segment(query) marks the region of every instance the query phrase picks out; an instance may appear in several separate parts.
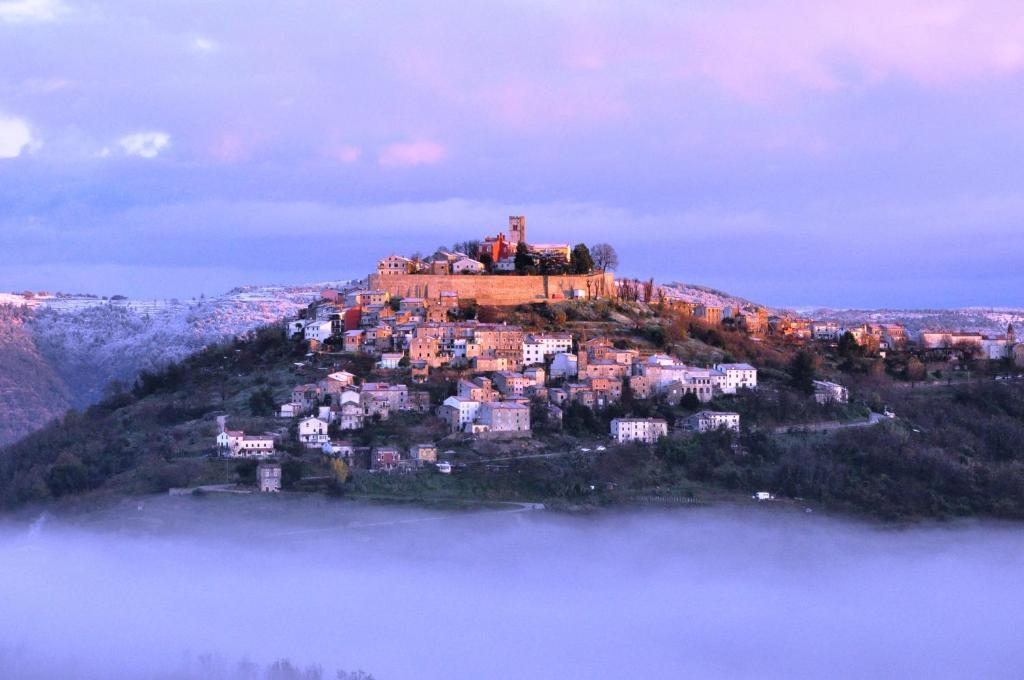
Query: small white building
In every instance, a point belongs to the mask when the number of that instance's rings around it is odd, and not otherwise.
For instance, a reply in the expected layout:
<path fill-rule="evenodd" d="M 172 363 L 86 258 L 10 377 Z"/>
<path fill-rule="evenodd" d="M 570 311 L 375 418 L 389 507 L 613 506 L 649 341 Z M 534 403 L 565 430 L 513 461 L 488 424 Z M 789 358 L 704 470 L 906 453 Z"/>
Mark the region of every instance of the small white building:
<path fill-rule="evenodd" d="M 355 381 L 356 376 L 348 371 L 339 371 L 328 374 L 323 380 L 325 391 L 332 393 L 343 390 L 343 388 L 353 385 Z"/>
<path fill-rule="evenodd" d="M 453 273 L 458 274 L 479 274 L 485 272 L 485 267 L 481 262 L 468 258 L 464 258 L 455 262 L 452 266 Z"/>
<path fill-rule="evenodd" d="M 685 422 L 685 426 L 689 429 L 695 432 L 701 433 L 723 429 L 731 430 L 736 432 L 740 432 L 740 414 L 733 412 L 721 412 L 705 410 L 694 414 L 688 417 Z"/>
<path fill-rule="evenodd" d="M 328 427 L 328 423 L 315 417 L 309 417 L 300 421 L 298 427 L 298 437 L 300 442 L 307 448 L 322 448 L 323 444 L 329 442 Z"/>
<path fill-rule="evenodd" d="M 322 451 L 324 455 L 336 458 L 341 458 L 350 463 L 354 455 L 354 448 L 351 442 L 345 441 L 329 441 L 323 444 Z"/>
<path fill-rule="evenodd" d="M 821 381 L 813 380 L 814 392 L 814 400 L 820 404 L 835 403 L 848 403 L 849 399 L 848 389 L 837 383 L 826 381 Z"/>
<path fill-rule="evenodd" d="M 578 360 L 577 355 L 570 353 L 558 353 L 553 358 L 550 369 L 550 374 L 552 379 L 563 378 L 575 378 L 578 374 Z"/>
<path fill-rule="evenodd" d="M 755 389 L 757 385 L 757 368 L 745 363 L 726 363 L 714 365 L 714 369 L 722 374 L 718 384 L 722 394 L 734 394 L 740 389 Z"/>
<path fill-rule="evenodd" d="M 330 338 L 333 334 L 334 323 L 328 319 L 327 321 L 316 321 L 308 323 L 304 329 L 304 337 L 307 341 L 312 340 L 323 342 Z"/>
<path fill-rule="evenodd" d="M 282 418 L 291 418 L 301 416 L 306 410 L 302 404 L 294 402 L 289 402 L 280 406 L 278 416 Z"/>
<path fill-rule="evenodd" d="M 257 483 L 259 491 L 273 493 L 280 492 L 281 488 L 281 475 L 282 469 L 280 464 L 276 463 L 261 463 L 257 468 Z"/>
<path fill-rule="evenodd" d="M 611 436 L 619 443 L 637 441 L 650 444 L 655 442 L 661 437 L 668 435 L 668 425 L 664 419 L 648 418 L 616 418 L 611 421 Z"/>
<path fill-rule="evenodd" d="M 523 343 L 523 364 L 527 366 L 545 363 L 548 358 L 557 354 L 571 352 L 573 341 L 572 335 L 568 333 L 551 333 L 549 334 L 531 334 L 526 336 Z"/>
<path fill-rule="evenodd" d="M 273 436 L 265 435 L 254 436 L 245 434 L 244 431 L 230 430 L 222 430 L 217 436 L 216 441 L 218 452 L 225 457 L 234 458 L 265 458 L 275 454 L 275 441 Z"/>
<path fill-rule="evenodd" d="M 380 359 L 377 363 L 378 368 L 385 369 L 398 369 L 401 361 L 404 355 L 401 353 L 383 353 Z"/>
<path fill-rule="evenodd" d="M 493 264 L 493 270 L 503 272 L 515 272 L 515 261 L 514 257 L 508 257 L 499 260 Z"/>
<path fill-rule="evenodd" d="M 452 431 L 465 431 L 467 424 L 475 421 L 482 402 L 457 396 L 453 396 L 444 400 L 443 406 L 450 407 L 452 414 L 449 424 Z"/>

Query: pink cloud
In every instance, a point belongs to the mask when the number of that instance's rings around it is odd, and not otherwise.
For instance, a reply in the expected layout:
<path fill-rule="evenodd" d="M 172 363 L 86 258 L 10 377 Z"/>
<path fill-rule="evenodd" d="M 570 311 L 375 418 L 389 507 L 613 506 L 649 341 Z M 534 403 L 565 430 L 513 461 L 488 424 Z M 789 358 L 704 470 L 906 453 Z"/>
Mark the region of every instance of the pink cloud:
<path fill-rule="evenodd" d="M 331 149 L 327 154 L 332 158 L 342 163 L 348 164 L 355 163 L 361 157 L 362 153 L 360 147 L 349 145 L 344 145 Z"/>
<path fill-rule="evenodd" d="M 220 162 L 225 163 L 233 163 L 246 160 L 250 154 L 250 146 L 246 140 L 238 134 L 233 132 L 225 132 L 220 135 L 207 147 L 207 151 L 211 157 Z"/>
<path fill-rule="evenodd" d="M 394 143 L 383 148 L 378 157 L 378 163 L 385 167 L 406 167 L 435 164 L 441 161 L 447 153 L 445 147 L 433 141 L 412 141 L 414 142 Z"/>

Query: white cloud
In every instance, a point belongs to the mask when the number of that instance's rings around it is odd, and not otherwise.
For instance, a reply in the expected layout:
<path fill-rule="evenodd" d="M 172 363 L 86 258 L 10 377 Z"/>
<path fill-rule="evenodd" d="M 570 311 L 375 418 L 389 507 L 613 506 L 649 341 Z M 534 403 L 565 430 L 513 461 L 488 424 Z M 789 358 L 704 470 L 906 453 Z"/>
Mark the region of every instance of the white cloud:
<path fill-rule="evenodd" d="M 24 23 L 47 22 L 56 20 L 66 13 L 68 7 L 58 0 L 7 0 L 0 3 L 0 22 L 13 23 Z"/>
<path fill-rule="evenodd" d="M 219 45 L 215 40 L 200 36 L 192 38 L 191 46 L 194 51 L 205 53 L 213 52 L 219 49 Z"/>
<path fill-rule="evenodd" d="M 127 155 L 137 156 L 143 158 L 154 158 L 165 148 L 170 144 L 170 136 L 163 132 L 139 132 L 119 138 L 118 143 Z"/>
<path fill-rule="evenodd" d="M 379 154 L 378 161 L 381 166 L 390 167 L 407 167 L 421 165 L 434 164 L 442 160 L 446 152 L 445 148 L 436 142 L 428 141 L 416 141 L 405 143 L 396 143 L 386 146 Z"/>
<path fill-rule="evenodd" d="M 22 119 L 0 115 L 0 158 L 14 158 L 19 156 L 23 150 L 30 146 L 33 142 L 31 130 L 27 122 Z"/>

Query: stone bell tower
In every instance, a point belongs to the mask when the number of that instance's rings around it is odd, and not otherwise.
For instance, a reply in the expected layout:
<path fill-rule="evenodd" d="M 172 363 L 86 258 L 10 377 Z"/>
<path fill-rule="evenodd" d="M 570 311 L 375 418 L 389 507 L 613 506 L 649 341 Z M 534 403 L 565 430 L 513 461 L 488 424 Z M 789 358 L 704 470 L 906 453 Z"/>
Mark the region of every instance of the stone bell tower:
<path fill-rule="evenodd" d="M 526 220 L 525 216 L 509 216 L 509 239 L 512 244 L 518 244 L 520 241 L 526 243 Z"/>

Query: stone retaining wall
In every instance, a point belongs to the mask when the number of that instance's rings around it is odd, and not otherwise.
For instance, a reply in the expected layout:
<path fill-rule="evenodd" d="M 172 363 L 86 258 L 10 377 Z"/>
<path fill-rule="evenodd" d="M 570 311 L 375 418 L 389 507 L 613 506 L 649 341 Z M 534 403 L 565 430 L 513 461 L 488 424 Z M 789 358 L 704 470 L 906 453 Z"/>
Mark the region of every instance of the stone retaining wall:
<path fill-rule="evenodd" d="M 527 303 L 548 302 L 571 299 L 573 289 L 584 290 L 588 298 L 610 298 L 615 294 L 614 276 L 611 272 L 587 275 L 534 276 L 500 275 L 430 275 L 426 274 L 386 275 L 375 272 L 368 277 L 369 288 L 389 291 L 392 296 L 436 299 L 444 291 L 455 291 L 461 299 L 472 299 L 483 305 L 509 306 Z"/>

